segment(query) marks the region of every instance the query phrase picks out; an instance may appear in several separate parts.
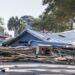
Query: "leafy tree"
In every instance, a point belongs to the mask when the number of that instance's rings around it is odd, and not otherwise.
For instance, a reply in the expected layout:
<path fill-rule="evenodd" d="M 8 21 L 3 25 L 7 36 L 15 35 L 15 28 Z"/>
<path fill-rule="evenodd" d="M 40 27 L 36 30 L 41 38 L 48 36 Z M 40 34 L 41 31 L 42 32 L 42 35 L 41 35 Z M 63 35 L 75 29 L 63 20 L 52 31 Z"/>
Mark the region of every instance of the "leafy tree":
<path fill-rule="evenodd" d="M 4 21 L 2 20 L 4 20 L 1 16 L 0 19 L 0 25 L 4 25 Z"/>
<path fill-rule="evenodd" d="M 37 17 L 33 22 L 33 27 L 37 29 L 37 30 L 41 30 L 45 31 L 43 30 L 55 32 L 59 32 L 69 29 L 69 23 L 61 22 L 63 23 L 57 22 L 57 21 L 55 16 L 51 14 L 52 15 L 47 14 L 43 15 L 45 14 L 41 15 L 38 19 Z"/>
<path fill-rule="evenodd" d="M 4 33 L 4 29 L 1 25 L 0 27 L 0 32 L 3 33 Z"/>
<path fill-rule="evenodd" d="M 43 0 L 43 5 L 46 5 L 47 3 L 47 7 L 45 11 L 45 14 L 52 14 L 56 16 L 56 20 L 59 22 L 67 22 L 71 21 L 71 24 L 70 29 L 73 29 L 73 22 L 75 15 L 75 0 Z"/>
<path fill-rule="evenodd" d="M 4 25 L 3 19 L 4 18 L 0 17 L 0 32 L 3 33 L 4 33 L 4 29 L 3 25 Z"/>
<path fill-rule="evenodd" d="M 15 17 L 11 17 L 8 22 L 8 29 L 11 30 L 15 31 L 15 36 L 20 33 L 22 32 L 25 27 L 25 23 L 21 18 L 20 20 L 17 16 Z"/>
<path fill-rule="evenodd" d="M 36 20 L 35 18 L 32 25 L 33 29 L 40 30 L 41 28 L 41 19 L 40 18 L 36 18 Z"/>

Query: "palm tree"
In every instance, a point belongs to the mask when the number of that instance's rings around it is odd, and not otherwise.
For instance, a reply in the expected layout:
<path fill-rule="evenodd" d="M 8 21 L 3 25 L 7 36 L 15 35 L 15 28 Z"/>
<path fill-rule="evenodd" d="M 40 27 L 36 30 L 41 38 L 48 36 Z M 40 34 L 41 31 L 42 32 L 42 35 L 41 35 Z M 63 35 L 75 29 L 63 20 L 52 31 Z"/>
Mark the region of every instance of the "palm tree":
<path fill-rule="evenodd" d="M 21 18 L 20 20 L 17 16 L 15 17 L 11 17 L 8 22 L 8 28 L 9 30 L 13 30 L 15 32 L 15 36 L 16 36 L 21 32 L 22 32 L 25 27 L 25 23 Z"/>

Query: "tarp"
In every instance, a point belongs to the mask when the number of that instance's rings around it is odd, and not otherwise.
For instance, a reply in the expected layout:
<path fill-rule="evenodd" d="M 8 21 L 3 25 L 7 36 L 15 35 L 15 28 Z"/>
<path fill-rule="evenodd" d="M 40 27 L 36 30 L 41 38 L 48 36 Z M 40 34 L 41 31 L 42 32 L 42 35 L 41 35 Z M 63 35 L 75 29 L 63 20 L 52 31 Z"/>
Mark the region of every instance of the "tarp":
<path fill-rule="evenodd" d="M 54 42 L 46 42 L 42 41 L 32 40 L 32 46 L 37 46 L 39 44 L 47 44 L 53 46 L 65 46 L 72 45 L 68 43 L 64 43 Z"/>

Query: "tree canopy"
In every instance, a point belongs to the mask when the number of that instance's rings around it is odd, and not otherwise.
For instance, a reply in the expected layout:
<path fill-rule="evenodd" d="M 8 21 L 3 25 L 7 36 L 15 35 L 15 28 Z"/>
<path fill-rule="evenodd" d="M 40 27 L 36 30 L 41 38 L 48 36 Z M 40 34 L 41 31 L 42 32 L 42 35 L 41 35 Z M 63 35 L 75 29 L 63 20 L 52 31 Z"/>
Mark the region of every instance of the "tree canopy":
<path fill-rule="evenodd" d="M 51 14 L 51 13 L 57 17 L 55 18 L 59 21 L 69 21 L 70 19 L 74 19 L 75 15 L 75 0 L 43 0 L 43 5 L 46 5 L 47 3 L 47 7 L 45 11 L 46 14 Z"/>
<path fill-rule="evenodd" d="M 55 32 L 60 32 L 66 30 L 70 29 L 69 28 L 69 23 L 61 22 L 63 23 L 57 22 L 57 21 L 55 17 L 56 16 L 45 14 L 47 15 L 42 15 L 38 18 L 36 18 L 33 22 L 33 26 L 36 30 L 40 30 L 45 31 L 43 30 Z"/>
<path fill-rule="evenodd" d="M 33 26 L 38 27 L 43 27 L 41 28 L 45 29 L 49 31 L 58 32 L 68 30 L 73 29 L 73 24 L 75 17 L 75 0 L 43 0 L 43 5 L 47 5 L 47 6 L 43 14 L 42 13 L 42 17 L 37 18 L 39 19 L 34 20 Z M 36 25 L 39 24 L 38 26 Z"/>
<path fill-rule="evenodd" d="M 3 33 L 4 33 L 4 27 L 1 26 L 4 25 L 4 22 L 2 17 L 0 17 L 0 32 Z"/>
<path fill-rule="evenodd" d="M 25 27 L 25 23 L 21 18 L 20 20 L 17 16 L 15 17 L 11 17 L 8 22 L 8 26 L 7 24 L 9 30 L 11 30 L 15 31 L 15 35 L 16 35 L 22 32 Z"/>

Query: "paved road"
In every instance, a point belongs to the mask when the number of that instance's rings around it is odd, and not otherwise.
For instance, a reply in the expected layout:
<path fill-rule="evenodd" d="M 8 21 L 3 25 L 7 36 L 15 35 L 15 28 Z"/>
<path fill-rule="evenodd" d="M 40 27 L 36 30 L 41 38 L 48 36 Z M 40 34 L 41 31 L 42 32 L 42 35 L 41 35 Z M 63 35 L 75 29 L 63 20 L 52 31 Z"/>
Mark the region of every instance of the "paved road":
<path fill-rule="evenodd" d="M 2 71 L 0 75 L 75 75 L 75 66 L 73 65 L 62 65 L 52 64 L 48 64 L 34 63 L 27 63 L 23 64 L 25 63 L 17 64 L 18 63 L 14 64 L 8 64 L 0 65 L 0 68 L 5 68 L 6 70 L 5 74 L 4 72 L 3 74 Z M 9 67 L 9 68 L 8 69 L 8 67 Z"/>

